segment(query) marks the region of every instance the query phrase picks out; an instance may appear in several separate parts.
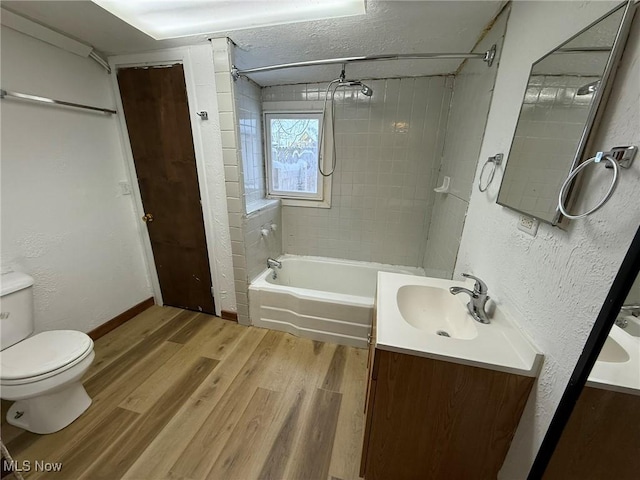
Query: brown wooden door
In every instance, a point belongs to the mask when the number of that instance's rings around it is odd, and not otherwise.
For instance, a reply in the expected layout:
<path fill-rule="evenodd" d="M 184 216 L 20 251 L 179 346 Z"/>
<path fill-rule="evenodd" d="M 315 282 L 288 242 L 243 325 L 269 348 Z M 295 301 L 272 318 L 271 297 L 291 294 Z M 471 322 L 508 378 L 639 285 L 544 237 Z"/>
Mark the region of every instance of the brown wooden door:
<path fill-rule="evenodd" d="M 134 68 L 119 69 L 117 76 L 143 205 L 147 215 L 152 215 L 147 224 L 164 304 L 208 313 L 215 314 L 210 270 L 204 228 L 187 96 L 183 68 L 180 64 L 166 67 Z"/>

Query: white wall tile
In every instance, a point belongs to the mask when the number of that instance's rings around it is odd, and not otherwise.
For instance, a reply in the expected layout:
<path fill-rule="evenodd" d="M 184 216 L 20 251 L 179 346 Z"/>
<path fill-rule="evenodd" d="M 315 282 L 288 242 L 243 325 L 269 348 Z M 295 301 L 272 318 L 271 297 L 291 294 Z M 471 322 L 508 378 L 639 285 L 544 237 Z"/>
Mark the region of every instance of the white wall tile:
<path fill-rule="evenodd" d="M 373 97 L 367 97 L 355 90 L 336 94 L 336 140 L 338 161 L 332 184 L 332 205 L 330 209 L 283 207 L 283 248 L 286 253 L 325 256 L 415 266 L 420 266 L 426 245 L 426 229 L 430 216 L 430 204 L 422 200 L 432 197 L 433 172 L 438 166 L 447 112 L 450 90 L 445 86 L 445 77 L 425 77 L 367 81 L 374 91 Z M 263 89 L 263 100 L 291 101 L 324 98 L 325 84 L 268 87 Z M 436 131 L 426 132 L 427 127 Z"/>
<path fill-rule="evenodd" d="M 442 184 L 444 176 L 449 176 L 451 180 L 450 194 L 437 194 L 433 205 L 431 215 L 432 220 L 428 228 L 426 249 L 423 266 L 428 275 L 445 278 L 451 278 L 454 268 L 461 237 L 462 229 L 471 191 L 475 187 L 474 178 L 493 89 L 497 72 L 497 63 L 489 69 L 484 62 L 467 62 L 460 73 L 455 77 L 442 158 L 439 174 L 431 178 L 437 178 L 437 185 L 433 184 L 431 188 Z M 494 43 L 501 47 L 506 26 L 507 12 L 503 13 L 489 33 L 476 48 L 478 52 L 487 50 Z M 431 120 L 426 118 L 427 123 Z"/>

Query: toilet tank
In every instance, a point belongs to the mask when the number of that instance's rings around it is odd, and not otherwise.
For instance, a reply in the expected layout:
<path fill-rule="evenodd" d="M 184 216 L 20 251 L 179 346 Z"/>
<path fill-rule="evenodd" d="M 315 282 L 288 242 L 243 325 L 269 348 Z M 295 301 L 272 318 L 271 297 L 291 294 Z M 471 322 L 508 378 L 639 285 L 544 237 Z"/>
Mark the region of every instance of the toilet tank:
<path fill-rule="evenodd" d="M 26 338 L 33 333 L 34 328 L 32 287 L 34 282 L 33 278 L 21 272 L 11 272 L 0 275 L 0 349 L 2 350 Z"/>

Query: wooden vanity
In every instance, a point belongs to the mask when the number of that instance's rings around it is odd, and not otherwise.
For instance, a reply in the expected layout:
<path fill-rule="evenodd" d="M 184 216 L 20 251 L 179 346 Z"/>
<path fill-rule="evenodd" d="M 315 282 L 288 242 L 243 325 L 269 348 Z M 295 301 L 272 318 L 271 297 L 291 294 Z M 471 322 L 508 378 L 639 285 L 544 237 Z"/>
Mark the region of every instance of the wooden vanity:
<path fill-rule="evenodd" d="M 369 480 L 437 479 L 450 480 L 495 480 L 511 442 L 535 378 L 376 348 L 375 310 L 368 364 L 369 375 L 365 409 L 366 419 L 360 475 Z"/>
<path fill-rule="evenodd" d="M 582 391 L 544 475 L 544 480 L 567 480 L 578 479 L 582 480 L 607 478 L 624 480 L 638 477 L 640 470 L 640 395 L 636 395 L 587 386 Z"/>

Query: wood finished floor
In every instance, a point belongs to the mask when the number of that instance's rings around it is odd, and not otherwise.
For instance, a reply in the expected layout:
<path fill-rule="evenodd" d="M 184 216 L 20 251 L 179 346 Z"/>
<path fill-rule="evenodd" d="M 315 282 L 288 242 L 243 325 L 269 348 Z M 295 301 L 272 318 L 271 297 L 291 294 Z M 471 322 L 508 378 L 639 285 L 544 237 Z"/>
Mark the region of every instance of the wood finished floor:
<path fill-rule="evenodd" d="M 70 426 L 57 433 L 41 436 L 8 425 L 4 419 L 9 402 L 2 401 L 2 438 L 15 460 L 63 462 L 62 472 L 45 474 L 33 472 L 24 475 L 26 479 L 182 479 L 249 480 L 253 479 L 344 480 L 358 479 L 364 420 L 363 410 L 366 385 L 366 350 L 313 341 L 274 331 L 243 326 L 211 316 L 172 308 L 155 306 L 96 341 L 94 361 L 83 382 L 93 402 L 89 409 Z"/>

